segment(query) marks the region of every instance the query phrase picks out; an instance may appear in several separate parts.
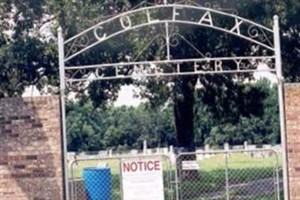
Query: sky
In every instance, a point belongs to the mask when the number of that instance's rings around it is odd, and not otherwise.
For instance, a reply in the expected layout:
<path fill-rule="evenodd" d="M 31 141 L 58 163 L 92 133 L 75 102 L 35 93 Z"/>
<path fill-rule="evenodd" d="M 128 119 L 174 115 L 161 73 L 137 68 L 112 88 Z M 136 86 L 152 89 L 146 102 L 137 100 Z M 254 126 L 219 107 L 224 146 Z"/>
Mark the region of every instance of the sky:
<path fill-rule="evenodd" d="M 117 107 L 124 105 L 129 106 L 134 106 L 134 107 L 138 106 L 141 102 L 145 101 L 138 98 L 134 98 L 134 91 L 138 91 L 138 88 L 137 88 L 132 85 L 125 85 L 127 86 L 122 86 L 118 96 L 118 99 L 114 102 L 114 106 L 118 106 Z M 22 96 L 23 97 L 30 97 L 41 96 L 41 94 L 35 86 L 33 86 L 25 88 L 25 90 Z"/>
<path fill-rule="evenodd" d="M 138 98 L 134 98 L 134 91 L 137 91 L 137 88 L 132 85 L 125 85 L 127 86 L 122 86 L 120 91 L 119 94 L 118 98 L 114 104 L 116 106 L 120 106 L 124 105 L 131 106 L 135 106 L 135 107 L 139 105 L 142 101 L 142 100 Z"/>

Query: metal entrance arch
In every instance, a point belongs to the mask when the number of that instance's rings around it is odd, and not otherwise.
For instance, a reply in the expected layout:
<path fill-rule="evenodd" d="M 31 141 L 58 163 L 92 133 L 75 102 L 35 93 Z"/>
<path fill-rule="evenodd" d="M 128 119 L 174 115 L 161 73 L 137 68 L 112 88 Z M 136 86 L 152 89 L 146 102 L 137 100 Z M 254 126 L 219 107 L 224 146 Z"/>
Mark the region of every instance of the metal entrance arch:
<path fill-rule="evenodd" d="M 96 80 L 102 80 L 159 76 L 198 75 L 205 74 L 243 73 L 267 71 L 276 73 L 278 88 L 278 95 L 280 115 L 280 126 L 283 155 L 284 199 L 288 200 L 288 181 L 286 143 L 283 97 L 283 84 L 279 28 L 279 20 L 277 16 L 274 16 L 274 21 L 273 28 L 268 28 L 247 19 L 242 18 L 236 15 L 204 7 L 184 4 L 166 4 L 143 7 L 119 14 L 95 25 L 76 35 L 64 41 L 62 29 L 58 28 L 59 61 L 60 73 L 60 88 L 62 119 L 62 132 L 64 156 L 64 177 L 65 195 L 67 200 L 69 200 L 67 156 L 65 97 L 66 83 L 78 82 Z M 165 29 L 164 35 L 161 36 L 165 42 L 166 55 L 165 59 L 146 61 L 137 61 L 129 59 L 123 62 L 113 63 L 105 63 L 80 66 L 68 65 L 69 61 L 97 45 L 126 32 L 158 24 L 162 24 Z M 199 57 L 187 59 L 173 59 L 170 51 L 171 45 L 171 37 L 175 35 L 169 31 L 172 24 L 184 24 L 209 28 L 238 37 L 265 49 L 269 53 L 259 56 L 225 57 L 212 57 L 209 55 L 198 52 Z M 217 23 L 215 19 L 218 15 L 231 21 L 232 26 L 230 27 Z M 76 75 L 78 71 L 87 69 L 93 73 L 93 78 L 85 76 L 79 78 L 72 75 Z M 184 18 L 181 14 L 184 10 L 198 13 L 197 17 L 191 18 Z M 195 67 L 191 70 L 182 72 L 180 64 L 190 62 Z M 266 69 L 257 69 L 259 63 L 275 64 L 271 67 Z M 234 69 L 225 69 L 222 62 L 233 62 Z M 154 12 L 164 12 L 170 13 L 162 18 L 156 18 Z M 100 72 L 108 68 L 112 69 L 113 75 L 106 76 Z M 121 73 L 124 66 L 131 68 L 131 73 Z M 195 47 L 181 35 L 176 35 L 182 39 L 193 48 L 197 51 Z M 167 64 L 171 65 L 172 71 L 165 71 L 163 66 Z M 117 24 L 114 29 L 106 29 L 112 23 Z M 70 78 L 66 76 L 66 73 L 71 74 Z M 141 16 L 137 19 L 136 15 Z"/>

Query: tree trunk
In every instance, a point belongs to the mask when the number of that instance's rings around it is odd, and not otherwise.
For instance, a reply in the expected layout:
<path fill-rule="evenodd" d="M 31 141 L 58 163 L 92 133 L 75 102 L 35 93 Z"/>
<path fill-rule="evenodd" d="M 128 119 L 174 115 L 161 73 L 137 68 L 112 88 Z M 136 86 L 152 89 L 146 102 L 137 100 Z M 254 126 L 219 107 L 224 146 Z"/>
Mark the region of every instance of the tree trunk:
<path fill-rule="evenodd" d="M 177 146 L 181 148 L 183 148 L 187 151 L 194 151 L 195 149 L 194 136 L 194 126 L 193 122 L 194 114 L 193 110 L 194 108 L 194 85 L 191 80 L 190 81 L 187 77 L 185 77 L 180 80 L 179 87 L 179 91 L 176 91 L 177 95 L 176 93 L 174 104 L 175 123 L 176 129 Z"/>
<path fill-rule="evenodd" d="M 183 77 L 178 84 L 178 89 L 176 93 L 174 104 L 175 124 L 176 128 L 177 148 L 182 148 L 185 152 L 195 152 L 194 133 L 194 122 L 193 124 L 194 116 L 194 84 L 192 80 L 187 77 Z M 190 181 L 198 179 L 198 170 L 186 170 L 188 171 L 182 169 L 182 162 L 187 161 L 196 160 L 196 154 L 192 154 L 190 155 L 183 155 L 179 156 L 177 162 L 179 178 L 180 181 Z"/>

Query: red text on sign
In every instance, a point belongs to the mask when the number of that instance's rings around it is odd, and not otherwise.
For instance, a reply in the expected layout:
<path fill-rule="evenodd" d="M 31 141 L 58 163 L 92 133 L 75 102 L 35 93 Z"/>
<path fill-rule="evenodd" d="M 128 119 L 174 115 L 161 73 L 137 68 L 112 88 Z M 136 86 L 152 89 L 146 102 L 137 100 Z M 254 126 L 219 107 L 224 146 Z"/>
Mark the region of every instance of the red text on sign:
<path fill-rule="evenodd" d="M 140 161 L 124 162 L 123 165 L 123 172 L 127 172 L 148 171 L 156 171 L 160 170 L 160 161 L 158 160 L 154 160 L 156 161 Z"/>

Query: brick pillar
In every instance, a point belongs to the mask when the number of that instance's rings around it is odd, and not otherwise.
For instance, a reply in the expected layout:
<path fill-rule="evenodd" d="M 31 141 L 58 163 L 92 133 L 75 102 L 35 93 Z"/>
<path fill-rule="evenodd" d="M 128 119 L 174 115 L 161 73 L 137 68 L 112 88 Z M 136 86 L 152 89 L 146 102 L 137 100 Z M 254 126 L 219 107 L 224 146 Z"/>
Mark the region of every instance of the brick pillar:
<path fill-rule="evenodd" d="M 59 100 L 59 96 L 48 96 L 46 97 L 24 98 L 10 98 L 0 99 L 0 199 L 11 200 L 63 200 L 62 179 L 62 167 L 61 136 Z"/>
<path fill-rule="evenodd" d="M 300 200 L 300 84 L 285 84 L 285 104 L 286 120 L 287 140 L 288 158 L 289 176 L 290 196 L 290 200 Z"/>

